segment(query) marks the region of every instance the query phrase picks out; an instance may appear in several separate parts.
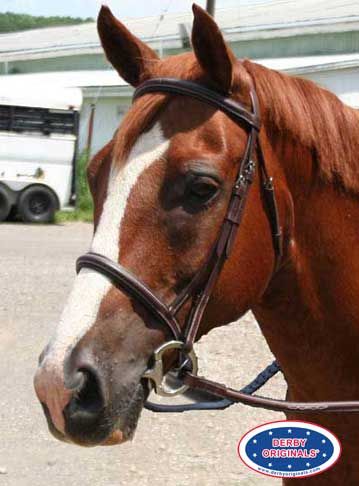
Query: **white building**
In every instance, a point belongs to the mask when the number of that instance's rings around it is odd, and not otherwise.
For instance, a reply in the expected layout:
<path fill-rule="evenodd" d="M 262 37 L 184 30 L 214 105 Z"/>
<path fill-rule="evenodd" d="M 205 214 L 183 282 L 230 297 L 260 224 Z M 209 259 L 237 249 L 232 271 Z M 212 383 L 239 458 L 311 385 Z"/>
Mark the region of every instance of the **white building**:
<path fill-rule="evenodd" d="M 240 57 L 249 57 L 269 67 L 311 79 L 335 92 L 350 104 L 359 107 L 359 2 L 355 0 L 281 0 L 274 0 L 269 4 L 249 4 L 229 9 L 217 9 L 216 19 L 233 50 Z M 93 153 L 109 140 L 131 102 L 132 91 L 109 65 L 103 54 L 94 23 L 75 26 L 57 27 L 0 35 L 0 86 L 17 83 L 22 90 L 31 83 L 82 88 L 84 101 L 81 117 L 80 132 L 80 150 L 86 146 L 89 116 L 92 104 L 96 104 L 92 148 Z M 164 56 L 189 49 L 189 39 L 191 28 L 192 12 L 174 14 L 124 21 L 129 29 Z"/>

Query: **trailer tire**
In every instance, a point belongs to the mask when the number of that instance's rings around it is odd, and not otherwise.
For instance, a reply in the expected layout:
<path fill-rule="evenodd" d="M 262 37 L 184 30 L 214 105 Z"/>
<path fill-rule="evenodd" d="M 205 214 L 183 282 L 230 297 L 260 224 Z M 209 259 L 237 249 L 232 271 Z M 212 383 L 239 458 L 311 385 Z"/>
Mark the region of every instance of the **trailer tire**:
<path fill-rule="evenodd" d="M 48 223 L 54 220 L 55 211 L 58 209 L 58 202 L 56 197 L 52 190 L 45 186 L 30 186 L 21 193 L 18 203 L 18 211 L 21 218 L 24 222 L 33 223 Z"/>
<path fill-rule="evenodd" d="M 4 187 L 0 186 L 0 222 L 2 222 L 6 220 L 9 214 L 11 209 L 11 205 L 8 193 Z"/>

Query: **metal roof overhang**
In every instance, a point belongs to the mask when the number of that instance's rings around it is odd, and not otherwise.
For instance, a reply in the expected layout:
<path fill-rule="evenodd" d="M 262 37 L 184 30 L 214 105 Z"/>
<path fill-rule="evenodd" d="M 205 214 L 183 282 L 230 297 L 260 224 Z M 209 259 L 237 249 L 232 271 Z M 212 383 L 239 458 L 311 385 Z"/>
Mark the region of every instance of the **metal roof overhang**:
<path fill-rule="evenodd" d="M 228 42 L 235 42 L 279 38 L 285 38 L 298 36 L 345 32 L 359 31 L 359 16 L 352 16 L 343 18 L 333 19 L 328 24 L 328 19 L 286 23 L 267 25 L 258 25 L 247 27 L 243 26 L 239 27 L 223 28 L 222 31 L 225 37 Z M 90 42 L 67 44 L 62 44 L 58 42 L 42 47 L 27 47 L 22 49 L 0 50 L 0 62 L 22 61 L 54 58 L 59 57 L 103 54 L 103 49 L 98 41 Z M 146 42 L 154 49 L 160 50 L 165 49 L 179 49 L 183 48 L 183 39 L 180 34 L 180 27 L 178 24 L 178 34 L 152 37 L 147 37 L 141 36 L 141 39 Z"/>

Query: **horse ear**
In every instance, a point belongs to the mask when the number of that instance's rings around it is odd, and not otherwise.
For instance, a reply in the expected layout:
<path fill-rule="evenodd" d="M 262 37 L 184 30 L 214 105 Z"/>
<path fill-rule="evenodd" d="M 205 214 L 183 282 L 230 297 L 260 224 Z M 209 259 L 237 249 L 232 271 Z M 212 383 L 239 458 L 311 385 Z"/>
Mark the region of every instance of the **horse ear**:
<path fill-rule="evenodd" d="M 136 86 L 151 76 L 151 63 L 159 59 L 156 53 L 148 46 L 136 37 L 120 22 L 114 17 L 111 11 L 107 6 L 103 5 L 98 16 L 97 25 L 99 35 L 107 58 L 123 79 L 133 86 Z"/>
<path fill-rule="evenodd" d="M 209 75 L 211 79 L 222 92 L 230 93 L 233 81 L 234 65 L 236 61 L 234 54 L 227 45 L 219 28 L 213 18 L 207 12 L 194 3 L 192 7 L 194 18 L 192 33 L 192 44 L 196 57 L 204 71 Z"/>

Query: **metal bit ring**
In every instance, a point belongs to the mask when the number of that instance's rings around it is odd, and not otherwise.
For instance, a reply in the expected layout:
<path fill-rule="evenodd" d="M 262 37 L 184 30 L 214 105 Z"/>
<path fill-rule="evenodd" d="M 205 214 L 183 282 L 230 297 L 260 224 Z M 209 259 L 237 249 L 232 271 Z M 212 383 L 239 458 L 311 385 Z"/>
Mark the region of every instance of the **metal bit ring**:
<path fill-rule="evenodd" d="M 177 388 L 169 388 L 164 382 L 165 375 L 163 369 L 163 362 L 162 358 L 164 353 L 169 350 L 172 349 L 184 350 L 185 344 L 181 341 L 172 340 L 163 344 L 155 350 L 153 357 L 154 357 L 154 363 L 152 367 L 144 372 L 143 377 L 149 379 L 152 383 L 156 393 L 161 396 L 175 396 L 184 393 L 189 388 L 188 385 L 183 384 Z M 190 361 L 192 365 L 191 373 L 196 376 L 198 372 L 198 360 L 193 348 L 189 351 L 185 351 L 186 356 Z"/>

